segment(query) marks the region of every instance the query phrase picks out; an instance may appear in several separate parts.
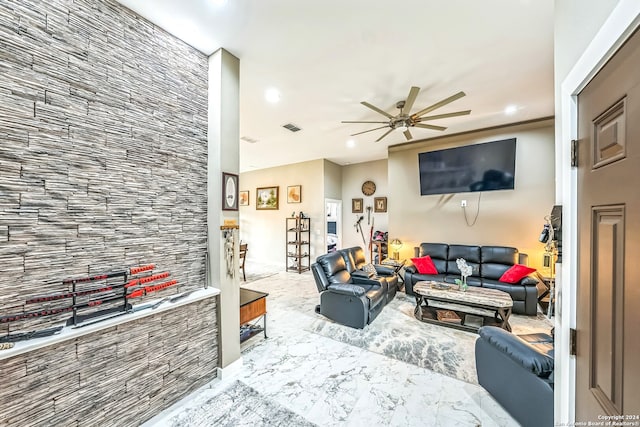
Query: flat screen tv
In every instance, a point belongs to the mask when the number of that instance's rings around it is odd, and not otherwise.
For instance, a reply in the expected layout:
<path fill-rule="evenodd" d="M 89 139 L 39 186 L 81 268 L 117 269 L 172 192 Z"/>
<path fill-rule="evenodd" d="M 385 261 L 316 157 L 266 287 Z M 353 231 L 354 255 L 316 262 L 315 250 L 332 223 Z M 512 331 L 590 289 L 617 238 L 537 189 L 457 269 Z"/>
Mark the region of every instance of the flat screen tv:
<path fill-rule="evenodd" d="M 429 195 L 514 189 L 516 142 L 516 138 L 420 153 L 419 158 L 420 188 L 421 195 Z"/>

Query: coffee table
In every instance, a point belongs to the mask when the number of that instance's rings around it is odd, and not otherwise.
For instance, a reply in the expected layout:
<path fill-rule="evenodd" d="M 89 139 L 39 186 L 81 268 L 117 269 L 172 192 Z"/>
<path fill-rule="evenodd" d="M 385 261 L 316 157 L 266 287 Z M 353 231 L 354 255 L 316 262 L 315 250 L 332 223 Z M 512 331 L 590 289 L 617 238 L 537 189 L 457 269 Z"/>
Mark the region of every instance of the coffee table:
<path fill-rule="evenodd" d="M 497 290 L 471 286 L 464 292 L 457 289 L 457 285 L 443 284 L 438 282 L 420 281 L 415 284 L 413 289 L 416 296 L 416 307 L 413 313 L 417 319 L 424 322 L 437 324 L 457 329 L 475 332 L 482 326 L 491 325 L 500 327 L 511 332 L 509 320 L 512 311 L 513 301 L 508 293 Z M 438 310 L 443 318 L 446 312 L 453 312 L 460 318 L 460 322 L 438 320 Z M 438 307 L 430 306 L 429 301 L 440 303 Z M 449 285 L 450 289 L 438 289 Z"/>

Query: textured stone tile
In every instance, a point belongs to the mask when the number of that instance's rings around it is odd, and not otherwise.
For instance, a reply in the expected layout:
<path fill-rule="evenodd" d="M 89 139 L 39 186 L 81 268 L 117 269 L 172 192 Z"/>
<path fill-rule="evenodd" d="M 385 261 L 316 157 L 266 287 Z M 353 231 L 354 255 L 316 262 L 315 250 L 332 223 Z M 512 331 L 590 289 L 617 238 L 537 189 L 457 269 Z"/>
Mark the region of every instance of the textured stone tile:
<path fill-rule="evenodd" d="M 180 285 L 159 292 L 153 298 L 199 287 L 204 283 L 207 155 L 207 61 L 206 57 L 112 0 L 63 0 L 4 0 L 0 5 L 0 161 L 0 266 L 5 280 L 0 288 L 0 315 L 49 307 L 54 304 L 24 305 L 26 297 L 68 290 L 61 280 L 152 262 L 171 273 Z M 215 301 L 189 305 L 170 316 L 153 316 L 133 325 L 78 339 L 71 348 L 54 347 L 18 359 L 0 360 L 0 369 L 14 388 L 2 388 L 2 396 L 0 424 L 103 425 L 116 417 L 124 424 L 137 424 L 197 385 L 214 378 L 217 364 Z M 65 314 L 2 325 L 0 333 L 25 331 L 48 327 L 69 317 Z M 123 365 L 112 365 L 113 354 L 121 358 Z"/>

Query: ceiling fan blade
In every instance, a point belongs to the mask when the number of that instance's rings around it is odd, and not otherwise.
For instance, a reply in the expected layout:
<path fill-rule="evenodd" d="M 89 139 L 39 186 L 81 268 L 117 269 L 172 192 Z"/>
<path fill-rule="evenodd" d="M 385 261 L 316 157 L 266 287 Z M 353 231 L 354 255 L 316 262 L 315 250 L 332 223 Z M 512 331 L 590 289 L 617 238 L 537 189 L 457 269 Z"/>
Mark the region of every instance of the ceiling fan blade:
<path fill-rule="evenodd" d="M 420 123 L 416 123 L 414 126 L 416 127 L 434 130 L 443 131 L 447 129 L 446 127 L 437 126 L 424 124 Z"/>
<path fill-rule="evenodd" d="M 417 96 L 420 90 L 420 88 L 418 87 L 412 86 L 407 97 L 403 110 L 405 114 L 410 114 L 410 112 Z"/>
<path fill-rule="evenodd" d="M 407 141 L 409 141 L 413 138 L 412 135 L 409 130 L 407 130 L 403 132 L 405 137 Z"/>
<path fill-rule="evenodd" d="M 391 119 L 394 117 L 390 114 L 378 108 L 367 102 L 363 101 L 361 104 L 383 115 Z"/>
<path fill-rule="evenodd" d="M 354 136 L 365 133 L 381 129 L 388 127 L 389 126 L 383 126 L 381 127 L 380 127 L 368 130 L 365 131 L 352 134 L 349 136 Z"/>
<path fill-rule="evenodd" d="M 375 141 L 375 142 L 379 142 L 381 140 L 394 130 L 395 129 L 391 128 Z"/>
<path fill-rule="evenodd" d="M 426 116 L 415 119 L 418 121 L 424 121 L 440 119 L 444 118 L 468 115 L 471 113 L 471 110 L 464 110 L 466 111 L 461 111 L 430 116 Z"/>
<path fill-rule="evenodd" d="M 341 123 L 388 123 L 388 121 L 341 121 Z"/>
<path fill-rule="evenodd" d="M 466 95 L 463 91 L 457 93 L 424 109 L 410 116 L 415 119 L 427 113 L 450 103 Z"/>

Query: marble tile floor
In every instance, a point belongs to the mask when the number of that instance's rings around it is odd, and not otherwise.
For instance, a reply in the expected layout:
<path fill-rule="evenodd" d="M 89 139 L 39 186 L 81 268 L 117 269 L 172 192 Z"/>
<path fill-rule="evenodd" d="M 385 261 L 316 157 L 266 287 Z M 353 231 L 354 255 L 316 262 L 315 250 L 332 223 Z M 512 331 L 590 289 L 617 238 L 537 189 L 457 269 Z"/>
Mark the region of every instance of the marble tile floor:
<path fill-rule="evenodd" d="M 242 345 L 243 369 L 234 378 L 213 381 L 147 422 L 143 426 L 247 425 L 249 419 L 253 420 L 250 425 L 302 425 L 306 422 L 322 426 L 512 426 L 518 425 L 477 382 L 467 363 L 460 380 L 454 370 L 445 373 L 399 359 L 397 352 L 378 351 L 345 339 L 349 331 L 340 331 L 341 327 L 315 313 L 314 308 L 318 301 L 318 294 L 311 272 L 302 274 L 279 272 L 274 275 L 243 285 L 248 288 L 270 292 L 267 301 L 269 338 L 265 340 L 260 333 Z M 427 326 L 446 335 L 453 331 L 464 337 L 469 344 L 464 348 L 463 361 L 473 357 L 474 334 L 421 323 L 402 311 L 410 310 L 411 298 L 399 293 L 395 303 L 401 316 L 415 334 L 429 334 Z M 226 390 L 236 381 L 250 388 L 253 399 L 262 399 L 265 403 L 258 406 L 243 397 L 232 400 L 236 406 L 232 411 L 229 406 L 213 404 L 218 400 L 224 401 Z M 512 316 L 514 332 L 519 333 L 550 329 L 550 324 L 543 315 L 536 317 Z M 377 333 L 371 326 L 385 326 L 379 317 L 363 331 L 371 338 Z M 265 408 L 272 408 L 269 417 L 255 417 L 254 411 L 264 413 Z M 203 420 L 218 421 L 214 424 L 198 424 Z M 426 351 L 420 357 L 429 357 L 432 352 Z"/>

